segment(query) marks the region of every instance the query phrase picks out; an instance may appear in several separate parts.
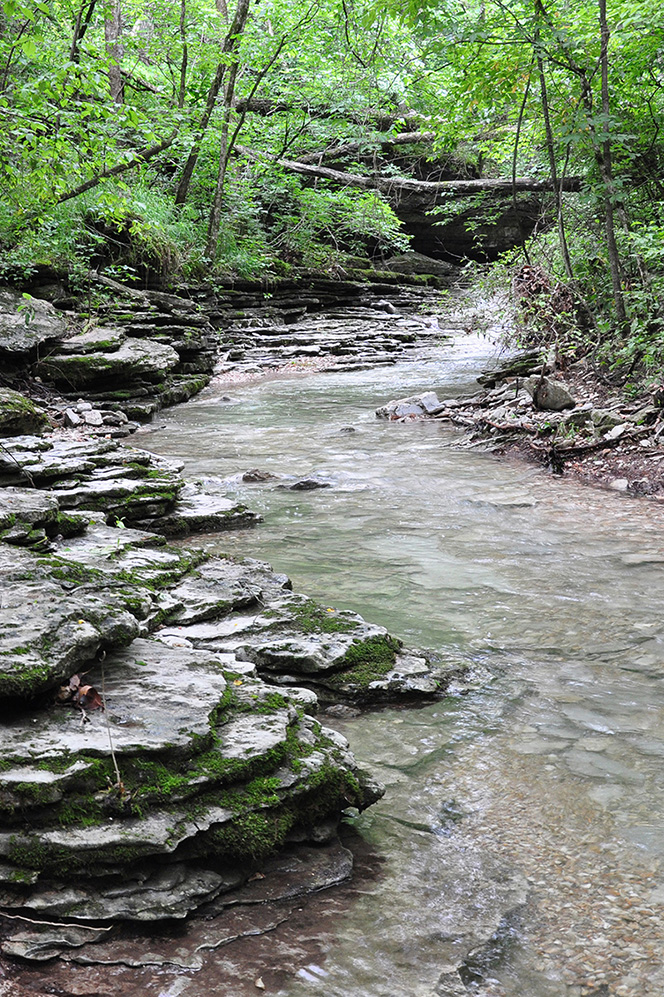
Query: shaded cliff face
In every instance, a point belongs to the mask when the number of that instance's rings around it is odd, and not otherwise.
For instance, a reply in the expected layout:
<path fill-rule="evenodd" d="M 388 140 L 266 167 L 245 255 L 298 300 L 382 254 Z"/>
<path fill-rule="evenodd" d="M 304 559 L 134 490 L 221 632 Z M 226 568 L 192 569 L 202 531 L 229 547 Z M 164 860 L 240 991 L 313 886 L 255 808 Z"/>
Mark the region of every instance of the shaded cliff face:
<path fill-rule="evenodd" d="M 465 197 L 444 197 L 429 193 L 395 190 L 389 203 L 401 222 L 405 233 L 411 237 L 411 249 L 428 257 L 456 263 L 462 260 L 494 261 L 503 253 L 522 244 L 529 238 L 542 214 L 542 199 L 535 195 L 522 195 L 514 199 L 504 194 L 483 194 Z M 387 176 L 397 168 L 401 173 L 414 179 L 434 182 L 467 179 L 480 179 L 481 170 L 476 164 L 449 154 L 430 159 L 424 146 L 420 146 L 407 153 L 402 150 L 396 155 L 384 149 L 383 154 L 361 157 L 363 165 Z M 348 161 L 339 167 L 353 172 L 352 162 Z"/>
<path fill-rule="evenodd" d="M 412 237 L 411 247 L 415 251 L 436 259 L 457 262 L 466 258 L 481 261 L 494 261 L 503 253 L 524 243 L 532 233 L 541 215 L 541 201 L 535 196 L 517 198 L 515 202 L 503 196 L 486 196 L 481 201 L 477 198 L 458 198 L 444 206 L 432 196 L 405 193 L 392 206 L 403 225 L 404 231 Z"/>

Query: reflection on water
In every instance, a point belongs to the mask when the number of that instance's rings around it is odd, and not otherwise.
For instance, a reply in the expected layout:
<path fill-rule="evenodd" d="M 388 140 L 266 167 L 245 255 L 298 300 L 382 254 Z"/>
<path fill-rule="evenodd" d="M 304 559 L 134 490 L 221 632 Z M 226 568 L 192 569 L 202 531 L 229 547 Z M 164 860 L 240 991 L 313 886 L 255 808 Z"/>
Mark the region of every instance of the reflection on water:
<path fill-rule="evenodd" d="M 460 993 L 570 997 L 596 992 L 625 997 L 660 997 L 663 992 L 664 884 L 660 867 L 664 851 L 664 727 L 663 514 L 658 505 L 589 490 L 481 452 L 454 450 L 456 431 L 435 423 L 391 424 L 374 419 L 374 408 L 390 399 L 434 387 L 441 398 L 467 391 L 491 347 L 480 340 L 462 339 L 394 368 L 278 380 L 233 389 L 228 403 L 212 388 L 196 401 L 164 416 L 165 429 L 146 438 L 151 449 L 185 459 L 189 476 L 229 478 L 233 494 L 266 517 L 255 530 L 202 539 L 211 551 L 264 558 L 292 576 L 295 587 L 334 605 L 353 608 L 410 643 L 469 658 L 490 669 L 494 681 L 466 697 L 416 710 L 384 710 L 342 725 L 356 752 L 389 787 L 385 800 L 360 819 L 359 827 L 388 856 L 387 871 L 340 923 L 326 959 L 281 994 L 427 995 L 456 993 L 445 971 L 473 947 L 473 938 L 499 927 L 497 945 L 471 960 Z M 325 477 L 334 487 L 308 492 L 275 491 L 274 483 L 243 484 L 241 472 L 256 467 L 281 475 Z"/>

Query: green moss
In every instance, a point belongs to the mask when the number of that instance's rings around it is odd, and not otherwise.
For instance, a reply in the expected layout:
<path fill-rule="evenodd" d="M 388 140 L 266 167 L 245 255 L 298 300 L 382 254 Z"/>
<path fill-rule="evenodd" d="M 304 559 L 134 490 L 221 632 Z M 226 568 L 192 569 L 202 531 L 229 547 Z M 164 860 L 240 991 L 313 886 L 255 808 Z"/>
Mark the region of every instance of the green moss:
<path fill-rule="evenodd" d="M 291 810 L 284 808 L 276 811 L 247 813 L 220 827 L 216 828 L 205 837 L 208 850 L 226 857 L 238 860 L 257 860 L 265 858 L 283 844 L 286 836 L 296 822 L 296 817 Z"/>
<path fill-rule="evenodd" d="M 64 538 L 80 535 L 84 533 L 88 524 L 88 518 L 80 515 L 70 514 L 59 510 L 54 525 L 48 523 L 48 529 L 49 535 L 57 535 L 58 534 Z"/>
<path fill-rule="evenodd" d="M 28 699 L 41 692 L 53 684 L 53 677 L 50 665 L 46 662 L 28 667 L 21 666 L 21 670 L 4 672 L 0 674 L 0 700 L 4 698 L 11 699 Z"/>
<path fill-rule="evenodd" d="M 267 715 L 289 707 L 291 702 L 284 695 L 274 692 L 265 696 L 249 693 L 249 698 L 238 701 L 238 696 L 234 696 L 234 707 L 237 712 L 242 713 L 260 714 Z"/>
<path fill-rule="evenodd" d="M 37 762 L 35 767 L 41 770 L 57 773 L 63 773 L 72 766 L 74 758 L 68 750 L 64 749 L 59 756 L 41 760 Z"/>
<path fill-rule="evenodd" d="M 363 641 L 354 641 L 343 659 L 344 670 L 330 677 L 325 683 L 333 689 L 352 685 L 366 691 L 371 683 L 381 678 L 394 667 L 396 655 L 401 648 L 401 642 L 388 635 L 375 635 Z"/>
<path fill-rule="evenodd" d="M 357 620 L 347 618 L 341 615 L 339 611 L 326 609 L 313 600 L 307 600 L 302 603 L 290 603 L 287 610 L 292 616 L 299 630 L 303 633 L 333 633 L 337 632 L 348 633 L 357 628 L 358 624 Z"/>

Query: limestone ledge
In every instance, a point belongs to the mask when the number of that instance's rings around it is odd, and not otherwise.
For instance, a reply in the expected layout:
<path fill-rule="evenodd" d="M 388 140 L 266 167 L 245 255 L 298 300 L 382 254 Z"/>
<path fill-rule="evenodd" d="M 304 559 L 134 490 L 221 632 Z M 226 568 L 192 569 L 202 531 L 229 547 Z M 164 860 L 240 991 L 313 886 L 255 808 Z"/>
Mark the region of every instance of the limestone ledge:
<path fill-rule="evenodd" d="M 253 515 L 206 487 L 185 485 L 178 467 L 153 455 L 101 439 L 15 437 L 2 442 L 0 467 L 0 570 L 9 582 L 0 609 L 0 907 L 46 921 L 75 918 L 79 924 L 180 917 L 247 880 L 258 864 L 289 841 L 327 840 L 346 807 L 362 809 L 380 797 L 383 789 L 358 768 L 344 738 L 315 719 L 318 699 L 362 701 L 441 695 L 459 667 L 431 664 L 424 656 L 405 652 L 398 640 L 351 612 L 334 610 L 292 591 L 289 579 L 261 561 L 208 557 L 201 549 L 170 546 L 154 529 L 183 533 L 182 521 L 209 530 Z M 75 674 L 101 694 L 106 708 L 87 712 L 59 699 L 58 690 Z M 42 959 L 51 941 L 32 948 L 13 935 L 4 942 L 4 953 Z"/>

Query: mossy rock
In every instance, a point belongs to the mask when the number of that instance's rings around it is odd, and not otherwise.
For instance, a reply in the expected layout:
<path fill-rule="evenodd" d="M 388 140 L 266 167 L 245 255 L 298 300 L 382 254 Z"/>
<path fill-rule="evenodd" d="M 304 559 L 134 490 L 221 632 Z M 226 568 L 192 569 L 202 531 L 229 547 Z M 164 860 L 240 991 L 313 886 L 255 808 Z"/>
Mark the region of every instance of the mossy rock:
<path fill-rule="evenodd" d="M 34 435 L 42 433 L 49 424 L 46 414 L 31 401 L 19 392 L 6 388 L 0 388 L 0 436 Z"/>

